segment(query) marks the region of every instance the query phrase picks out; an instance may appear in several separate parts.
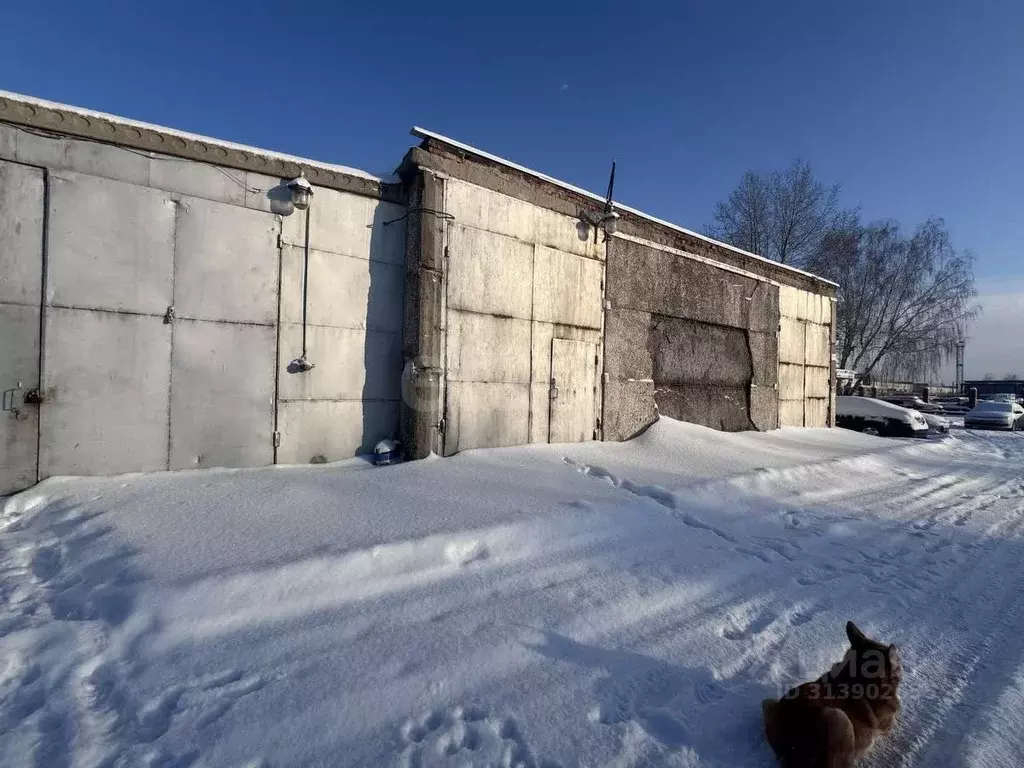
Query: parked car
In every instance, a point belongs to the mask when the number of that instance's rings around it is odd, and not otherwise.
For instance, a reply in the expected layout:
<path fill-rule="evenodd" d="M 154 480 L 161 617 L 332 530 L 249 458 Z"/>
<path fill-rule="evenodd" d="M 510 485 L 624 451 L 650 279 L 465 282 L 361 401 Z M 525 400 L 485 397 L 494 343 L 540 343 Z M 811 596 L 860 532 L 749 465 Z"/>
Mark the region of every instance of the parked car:
<path fill-rule="evenodd" d="M 935 403 L 926 402 L 918 396 L 910 394 L 898 395 L 885 396 L 879 399 L 889 403 L 921 412 L 922 414 L 931 413 L 940 414 L 944 412 L 944 407 Z"/>
<path fill-rule="evenodd" d="M 867 434 L 890 437 L 925 437 L 928 433 L 929 427 L 924 415 L 915 410 L 905 408 L 877 399 L 855 396 L 837 396 L 836 401 L 836 424 L 841 427 Z"/>
<path fill-rule="evenodd" d="M 944 416 L 932 413 L 923 412 L 922 415 L 924 417 L 930 431 L 939 434 L 948 434 L 950 430 L 950 421 Z"/>
<path fill-rule="evenodd" d="M 977 404 L 964 418 L 965 428 L 985 428 L 1015 431 L 1024 424 L 1024 407 L 1015 402 L 997 401 L 984 401 Z"/>

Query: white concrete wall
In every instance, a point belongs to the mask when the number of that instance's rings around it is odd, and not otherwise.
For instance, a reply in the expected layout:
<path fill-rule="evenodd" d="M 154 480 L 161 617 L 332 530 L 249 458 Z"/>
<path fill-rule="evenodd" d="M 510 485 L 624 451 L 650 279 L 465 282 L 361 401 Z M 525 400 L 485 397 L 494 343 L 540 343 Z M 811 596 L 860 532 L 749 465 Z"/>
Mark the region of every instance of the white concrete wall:
<path fill-rule="evenodd" d="M 564 405 L 589 423 L 572 432 L 592 437 L 600 410 L 600 381 L 588 395 L 590 410 L 570 403 L 566 389 L 561 403 L 550 400 L 553 338 L 570 339 L 591 344 L 595 354 L 600 358 L 603 321 L 602 303 L 605 248 L 603 242 L 580 241 L 575 219 L 466 182 L 445 179 L 445 211 L 454 217 L 447 230 L 446 300 L 447 306 L 445 417 L 445 454 L 467 449 L 549 441 L 549 410 Z M 593 360 L 583 374 L 593 377 Z"/>
<path fill-rule="evenodd" d="M 307 340 L 308 358 L 317 367 L 305 374 L 287 374 L 287 364 L 301 354 L 303 244 L 305 236 L 305 215 L 297 214 L 283 218 L 281 284 L 281 335 L 278 355 L 280 444 L 278 462 L 303 463 L 315 459 L 337 460 L 372 450 L 381 438 L 397 438 L 402 360 L 403 287 L 405 254 L 405 210 L 402 206 L 325 188 L 316 191 L 310 211 L 310 243 Z"/>
<path fill-rule="evenodd" d="M 780 327 L 779 334 L 779 426 L 828 427 L 829 404 L 832 394 L 830 386 L 831 346 L 833 314 L 831 298 L 783 285 L 779 289 Z"/>
<path fill-rule="evenodd" d="M 346 458 L 397 432 L 400 391 L 404 228 L 403 207 L 352 194 L 317 188 L 312 209 L 309 296 L 309 357 L 317 365 L 309 374 L 286 374 L 287 363 L 301 353 L 303 216 L 279 200 L 280 179 L 69 138 L 47 138 L 0 123 L 0 389 L 41 387 L 44 404 L 23 407 L 18 417 L 0 414 L 0 493 L 25 487 L 38 477 L 216 466 L 243 466 Z M 275 452 L 274 429 L 280 431 L 280 446 Z"/>

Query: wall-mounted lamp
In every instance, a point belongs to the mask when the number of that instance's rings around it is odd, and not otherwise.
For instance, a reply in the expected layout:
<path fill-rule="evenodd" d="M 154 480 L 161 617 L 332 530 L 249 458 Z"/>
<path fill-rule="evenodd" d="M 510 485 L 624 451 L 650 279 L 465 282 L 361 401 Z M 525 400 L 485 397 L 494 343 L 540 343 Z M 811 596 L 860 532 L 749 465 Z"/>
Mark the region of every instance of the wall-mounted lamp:
<path fill-rule="evenodd" d="M 300 170 L 300 176 L 295 178 L 288 182 L 287 186 L 291 192 L 292 202 L 295 208 L 299 210 L 304 210 L 308 208 L 314 191 L 312 186 L 305 176 L 305 172 Z"/>
<path fill-rule="evenodd" d="M 595 231 L 595 242 L 597 230 L 604 229 L 606 239 L 617 232 L 619 221 L 621 217 L 615 208 L 612 198 L 614 188 L 615 172 L 615 163 L 613 161 L 611 171 L 605 205 L 602 211 L 594 213 L 586 210 L 580 210 L 577 230 L 581 240 L 589 239 L 589 232 L 592 227 Z"/>
<path fill-rule="evenodd" d="M 603 229 L 607 236 L 613 235 L 617 232 L 620 215 L 614 208 L 613 204 L 609 202 L 604 210 L 598 213 L 592 213 L 582 209 L 579 214 L 580 221 L 577 227 L 582 239 L 587 239 L 591 228 L 598 230 Z"/>

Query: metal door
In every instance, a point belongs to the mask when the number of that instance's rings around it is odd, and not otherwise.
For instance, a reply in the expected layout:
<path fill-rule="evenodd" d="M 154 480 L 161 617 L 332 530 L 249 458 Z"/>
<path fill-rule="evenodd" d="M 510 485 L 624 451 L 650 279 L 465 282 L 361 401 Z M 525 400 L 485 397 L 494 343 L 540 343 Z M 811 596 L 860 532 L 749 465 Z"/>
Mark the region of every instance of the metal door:
<path fill-rule="evenodd" d="M 552 340 L 549 434 L 549 443 L 581 442 L 593 439 L 596 423 L 597 343 L 557 338 Z"/>
<path fill-rule="evenodd" d="M 3 410 L 0 414 L 0 494 L 12 493 L 36 483 L 38 466 L 38 396 L 40 361 L 40 320 L 42 289 L 45 189 L 46 182 L 44 170 L 0 160 L 0 306 L 0 387 Z"/>

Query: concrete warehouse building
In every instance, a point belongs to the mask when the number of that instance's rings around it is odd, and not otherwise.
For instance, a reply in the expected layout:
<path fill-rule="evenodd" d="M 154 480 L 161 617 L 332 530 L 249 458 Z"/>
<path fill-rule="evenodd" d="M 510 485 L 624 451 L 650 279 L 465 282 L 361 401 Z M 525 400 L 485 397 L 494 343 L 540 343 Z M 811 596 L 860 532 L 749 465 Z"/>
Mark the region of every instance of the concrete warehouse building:
<path fill-rule="evenodd" d="M 0 91 L 0 493 L 15 491 L 49 476 L 334 461 L 368 451 L 382 438 L 400 437 L 408 456 L 449 455 L 468 448 L 631 437 L 662 414 L 724 430 L 830 425 L 834 411 L 834 283 L 719 243 L 620 205 L 616 228 L 601 224 L 605 199 L 419 128 L 394 180 Z M 308 208 L 293 180 L 304 177 L 313 188 Z"/>

